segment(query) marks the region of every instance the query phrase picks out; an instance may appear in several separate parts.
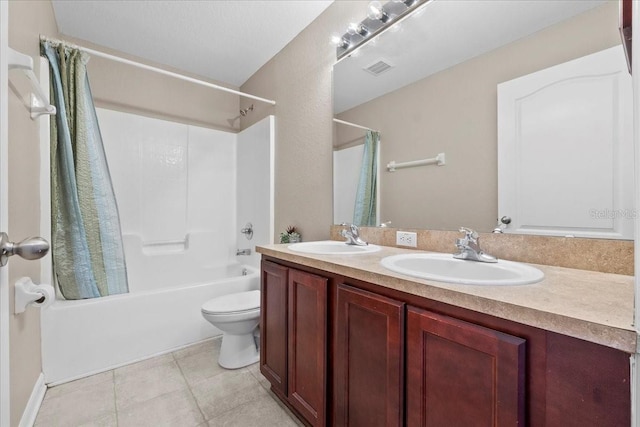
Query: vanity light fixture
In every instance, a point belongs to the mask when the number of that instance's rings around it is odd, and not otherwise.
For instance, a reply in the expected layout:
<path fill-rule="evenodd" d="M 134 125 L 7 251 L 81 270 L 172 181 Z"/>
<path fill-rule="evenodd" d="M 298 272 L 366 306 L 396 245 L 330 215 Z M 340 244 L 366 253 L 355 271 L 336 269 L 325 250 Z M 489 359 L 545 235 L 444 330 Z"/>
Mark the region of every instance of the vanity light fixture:
<path fill-rule="evenodd" d="M 407 7 L 411 7 L 416 1 L 417 0 L 391 0 L 397 3 L 402 3 Z"/>
<path fill-rule="evenodd" d="M 349 24 L 347 31 L 341 36 L 335 36 L 331 39 L 336 46 L 337 59 L 340 59 L 347 55 L 352 53 L 355 49 L 372 40 L 379 34 L 401 20 L 405 18 L 411 13 L 419 9 L 431 0 L 390 0 L 383 4 L 379 0 L 374 0 L 369 3 L 367 7 L 367 17 L 360 22 L 356 22 Z"/>

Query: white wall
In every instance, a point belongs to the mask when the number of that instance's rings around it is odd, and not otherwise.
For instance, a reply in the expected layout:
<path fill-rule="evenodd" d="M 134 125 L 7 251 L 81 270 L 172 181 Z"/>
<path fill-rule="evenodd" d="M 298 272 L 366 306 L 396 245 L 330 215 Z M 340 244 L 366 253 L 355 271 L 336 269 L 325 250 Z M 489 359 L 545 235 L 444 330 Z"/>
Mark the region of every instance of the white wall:
<path fill-rule="evenodd" d="M 206 281 L 201 274 L 193 273 L 237 262 L 259 267 L 260 258 L 254 246 L 273 242 L 275 117 L 271 116 L 236 134 L 98 108 L 99 121 L 120 214 L 130 288 L 131 292 L 169 287 L 185 283 L 191 277 Z M 250 221 L 255 233 L 250 241 L 240 231 Z M 249 248 L 253 253 L 249 256 L 236 256 L 236 250 Z"/>
<path fill-rule="evenodd" d="M 236 134 L 98 108 L 97 111 L 115 193 L 119 209 L 126 256 L 130 290 L 134 292 L 183 284 L 189 280 L 185 272 L 226 265 L 235 261 L 236 221 L 236 146 L 238 138 Z"/>
<path fill-rule="evenodd" d="M 259 268 L 260 256 L 255 251 L 255 246 L 273 243 L 274 229 L 274 173 L 274 136 L 275 120 L 274 116 L 269 116 L 238 134 L 237 151 L 237 215 L 236 236 L 238 249 L 251 249 L 251 256 L 238 256 L 238 261 Z M 249 241 L 240 231 L 248 222 L 252 223 L 254 232 L 253 236 Z"/>
<path fill-rule="evenodd" d="M 353 223 L 355 201 L 362 164 L 362 160 L 364 151 L 364 144 L 334 151 L 333 155 L 334 217 L 334 223 L 338 224 L 343 223 Z"/>

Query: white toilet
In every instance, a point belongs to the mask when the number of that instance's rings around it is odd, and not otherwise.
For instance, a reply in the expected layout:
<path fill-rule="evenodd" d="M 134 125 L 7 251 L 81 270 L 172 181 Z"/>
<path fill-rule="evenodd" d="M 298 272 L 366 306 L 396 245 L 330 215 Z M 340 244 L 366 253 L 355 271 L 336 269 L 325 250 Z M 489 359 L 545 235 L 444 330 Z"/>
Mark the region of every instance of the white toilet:
<path fill-rule="evenodd" d="M 235 369 L 244 367 L 259 361 L 259 352 L 254 339 L 254 331 L 259 324 L 260 310 L 260 290 L 243 292 L 226 295 L 212 299 L 203 304 L 201 311 L 204 318 L 223 332 L 220 354 L 218 361 L 219 365 L 228 369 Z"/>

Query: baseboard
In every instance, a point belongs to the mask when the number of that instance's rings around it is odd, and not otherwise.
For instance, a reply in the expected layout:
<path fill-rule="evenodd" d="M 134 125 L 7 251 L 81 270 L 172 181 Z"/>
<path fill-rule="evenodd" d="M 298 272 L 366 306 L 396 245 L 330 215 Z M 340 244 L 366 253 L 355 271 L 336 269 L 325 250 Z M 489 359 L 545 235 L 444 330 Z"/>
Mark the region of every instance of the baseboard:
<path fill-rule="evenodd" d="M 41 372 L 35 384 L 20 421 L 19 427 L 32 427 L 36 420 L 37 415 L 45 395 L 47 387 L 46 387 L 44 379 L 44 374 Z"/>

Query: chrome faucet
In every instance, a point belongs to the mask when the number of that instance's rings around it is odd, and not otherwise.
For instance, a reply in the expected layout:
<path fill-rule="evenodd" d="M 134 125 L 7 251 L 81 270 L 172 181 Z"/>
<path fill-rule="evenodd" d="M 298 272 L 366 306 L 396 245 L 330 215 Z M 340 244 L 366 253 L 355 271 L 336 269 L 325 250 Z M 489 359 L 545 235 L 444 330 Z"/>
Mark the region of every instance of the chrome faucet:
<path fill-rule="evenodd" d="M 243 255 L 251 255 L 251 249 L 237 249 L 236 255 L 238 256 Z"/>
<path fill-rule="evenodd" d="M 344 223 L 340 226 L 348 227 L 340 231 L 341 236 L 347 239 L 345 243 L 349 245 L 365 246 L 369 244 L 362 240 L 359 235 L 359 228 L 354 224 L 348 224 Z"/>
<path fill-rule="evenodd" d="M 479 236 L 476 231 L 463 227 L 458 230 L 466 235 L 462 238 L 456 239 L 456 246 L 459 251 L 452 256 L 458 259 L 492 263 L 497 262 L 497 258 L 482 251 L 479 244 Z"/>

